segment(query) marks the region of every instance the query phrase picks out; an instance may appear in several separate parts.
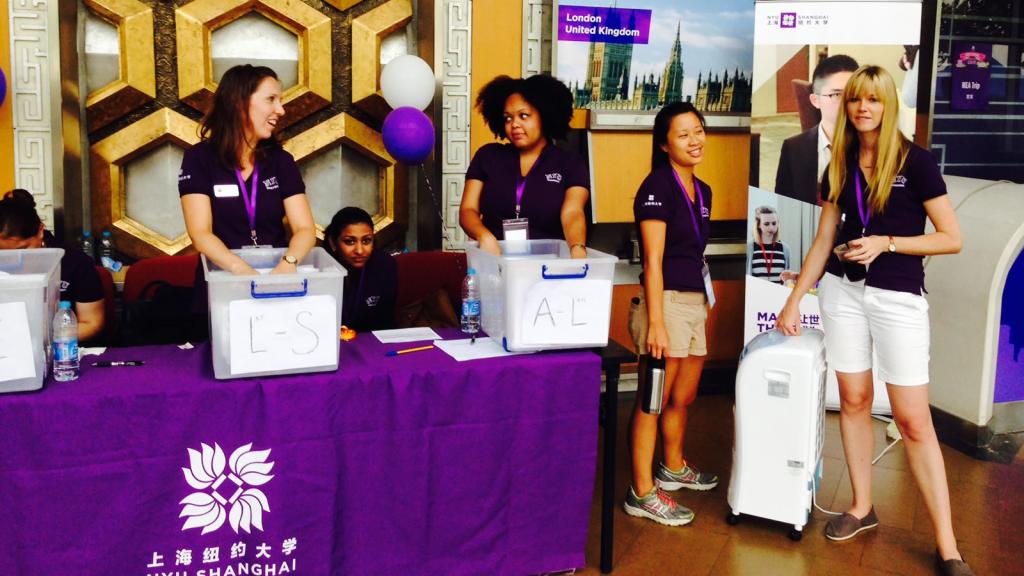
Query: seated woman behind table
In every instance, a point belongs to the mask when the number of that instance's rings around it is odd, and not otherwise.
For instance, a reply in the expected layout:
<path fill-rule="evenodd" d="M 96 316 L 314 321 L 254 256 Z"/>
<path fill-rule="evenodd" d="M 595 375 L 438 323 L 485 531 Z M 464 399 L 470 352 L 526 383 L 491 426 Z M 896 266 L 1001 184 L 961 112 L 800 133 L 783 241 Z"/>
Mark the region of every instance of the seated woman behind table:
<path fill-rule="evenodd" d="M 572 115 L 573 99 L 570 90 L 558 80 L 548 75 L 539 74 L 526 79 L 499 76 L 483 87 L 478 95 L 476 105 L 494 136 L 509 140 L 508 144 L 492 143 L 481 147 L 474 156 L 467 172 L 459 219 L 461 227 L 470 238 L 478 241 L 481 249 L 496 255 L 500 254 L 498 240 L 520 239 L 525 231 L 530 239 L 565 239 L 569 245 L 572 258 L 586 258 L 586 210 L 590 186 L 587 165 L 579 155 L 556 147 L 553 142 L 566 136 Z"/>
<path fill-rule="evenodd" d="M 49 247 L 65 249 L 61 262 L 61 276 L 60 299 L 72 302 L 79 326 L 79 342 L 85 342 L 101 333 L 105 322 L 102 284 L 92 259 L 79 249 L 72 246 L 61 246 L 45 228 L 35 209 L 35 202 L 31 193 L 22 189 L 15 189 L 6 193 L 0 201 L 0 249 L 29 249 Z"/>
<path fill-rule="evenodd" d="M 359 332 L 395 328 L 395 305 L 397 294 L 397 265 L 394 259 L 385 252 L 374 249 L 375 238 L 372 217 L 365 211 L 356 207 L 346 207 L 336 213 L 324 233 L 326 250 L 347 269 L 343 294 L 342 325 Z"/>

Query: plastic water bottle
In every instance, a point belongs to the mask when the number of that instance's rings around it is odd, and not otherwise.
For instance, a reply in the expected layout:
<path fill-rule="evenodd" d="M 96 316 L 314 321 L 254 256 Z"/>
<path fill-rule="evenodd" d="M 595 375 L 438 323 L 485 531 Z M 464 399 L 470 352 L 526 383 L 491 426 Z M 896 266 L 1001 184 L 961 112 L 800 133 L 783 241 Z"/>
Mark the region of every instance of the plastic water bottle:
<path fill-rule="evenodd" d="M 105 230 L 102 234 L 99 245 L 99 250 L 98 252 L 100 265 L 114 272 L 120 271 L 122 264 L 115 259 L 114 242 L 110 230 Z"/>
<path fill-rule="evenodd" d="M 53 371 L 54 379 L 58 381 L 71 381 L 78 379 L 79 371 L 78 326 L 77 319 L 69 301 L 61 301 L 52 322 L 53 338 Z"/>
<path fill-rule="evenodd" d="M 461 326 L 462 332 L 471 334 L 475 336 L 479 332 L 481 324 L 481 307 L 479 279 L 474 268 L 469 268 L 462 286 L 462 303 Z"/>
<path fill-rule="evenodd" d="M 96 260 L 95 242 L 91 232 L 85 231 L 82 235 L 80 247 L 83 252 L 91 259 Z"/>

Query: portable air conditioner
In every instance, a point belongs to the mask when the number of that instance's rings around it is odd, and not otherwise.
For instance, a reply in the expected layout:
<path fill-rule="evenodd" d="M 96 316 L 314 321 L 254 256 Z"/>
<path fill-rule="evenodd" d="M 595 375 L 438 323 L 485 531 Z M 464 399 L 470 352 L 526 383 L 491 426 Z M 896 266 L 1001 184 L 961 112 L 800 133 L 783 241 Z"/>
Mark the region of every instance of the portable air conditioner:
<path fill-rule="evenodd" d="M 811 513 L 814 492 L 820 481 L 822 470 L 826 365 L 823 331 L 805 328 L 799 337 L 787 337 L 774 330 L 760 334 L 750 341 L 742 353 L 736 378 L 735 433 L 732 473 L 728 493 L 728 501 L 731 511 L 726 521 L 733 526 L 745 514 L 786 523 L 794 526 L 789 535 L 792 540 L 800 540 Z"/>

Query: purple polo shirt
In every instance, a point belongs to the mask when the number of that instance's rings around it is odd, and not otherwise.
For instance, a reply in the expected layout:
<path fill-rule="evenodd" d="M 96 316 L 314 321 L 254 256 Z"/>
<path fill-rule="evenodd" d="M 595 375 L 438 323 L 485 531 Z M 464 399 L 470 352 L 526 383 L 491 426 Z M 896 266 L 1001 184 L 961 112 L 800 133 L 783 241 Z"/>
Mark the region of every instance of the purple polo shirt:
<path fill-rule="evenodd" d="M 712 202 L 712 192 L 710 186 L 698 178 L 693 178 L 699 184 L 703 200 L 703 212 L 695 195 L 693 207 L 701 229 L 699 238 L 694 228 L 693 219 L 684 194 L 674 176 L 670 164 L 655 169 L 647 176 L 637 192 L 633 207 L 641 253 L 645 250 L 640 225 L 643 220 L 660 220 L 666 222 L 666 234 L 662 268 L 665 289 L 688 292 L 705 292 L 702 272 L 704 251 L 710 232 L 710 217 Z M 644 283 L 644 276 L 641 272 L 640 283 Z"/>
<path fill-rule="evenodd" d="M 393 257 L 381 250 L 375 249 L 361 271 L 348 270 L 343 291 L 342 324 L 359 332 L 395 328 L 395 306 L 397 298 L 397 263 Z"/>
<path fill-rule="evenodd" d="M 185 152 L 179 176 L 179 192 L 181 196 L 196 193 L 209 196 L 212 212 L 213 233 L 230 249 L 237 249 L 251 244 L 249 224 L 244 198 L 240 190 L 236 196 L 218 197 L 214 192 L 214 186 L 223 185 L 238 187 L 238 181 L 234 169 L 226 167 L 218 161 L 212 143 L 207 140 L 195 145 Z M 287 246 L 283 219 L 285 215 L 283 200 L 289 196 L 305 193 L 305 186 L 293 157 L 278 146 L 267 146 L 264 159 L 257 161 L 259 179 L 256 206 L 256 231 L 259 244 L 280 247 Z M 245 182 L 247 192 L 251 192 L 252 175 Z"/>
<path fill-rule="evenodd" d="M 576 186 L 590 189 L 589 172 L 586 164 L 579 155 L 559 148 L 550 142 L 544 149 L 527 176 L 521 206 L 520 217 L 529 219 L 529 238 L 534 239 L 565 239 L 561 221 L 561 210 L 568 188 Z M 511 144 L 490 143 L 480 148 L 474 156 L 465 177 L 483 182 L 483 189 L 480 199 L 480 208 L 484 225 L 499 240 L 503 239 L 502 220 L 515 218 L 516 190 L 517 176 L 521 174 L 519 151 Z"/>
<path fill-rule="evenodd" d="M 915 145 L 911 145 L 905 164 L 895 179 L 886 208 L 882 214 L 871 214 L 864 235 L 910 237 L 924 234 L 927 215 L 924 205 L 926 201 L 947 194 L 946 186 L 936 162 L 929 152 Z M 920 294 L 924 287 L 923 256 L 883 252 L 868 266 L 865 285 L 883 289 Z M 835 246 L 861 237 L 862 222 L 857 205 L 855 184 L 852 178 L 847 178 L 837 203 L 845 217 L 845 222 L 837 234 Z M 832 253 L 825 271 L 841 278 L 844 274 L 843 263 Z M 827 202 L 830 187 L 826 174 L 821 187 L 821 198 Z M 861 180 L 865 209 L 868 194 L 863 173 L 858 168 L 858 176 Z M 847 157 L 847 166 L 857 166 L 856 151 Z"/>

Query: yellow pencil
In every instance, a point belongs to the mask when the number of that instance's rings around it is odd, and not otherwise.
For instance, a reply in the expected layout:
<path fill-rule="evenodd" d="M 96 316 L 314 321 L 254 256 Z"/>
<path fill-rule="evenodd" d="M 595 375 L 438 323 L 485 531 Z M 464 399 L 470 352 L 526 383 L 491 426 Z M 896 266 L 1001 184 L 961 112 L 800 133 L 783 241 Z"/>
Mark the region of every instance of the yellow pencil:
<path fill-rule="evenodd" d="M 433 349 L 435 345 L 427 345 L 425 346 L 417 347 L 405 349 L 394 351 L 390 351 L 386 352 L 386 356 L 395 356 L 408 353 Z"/>

